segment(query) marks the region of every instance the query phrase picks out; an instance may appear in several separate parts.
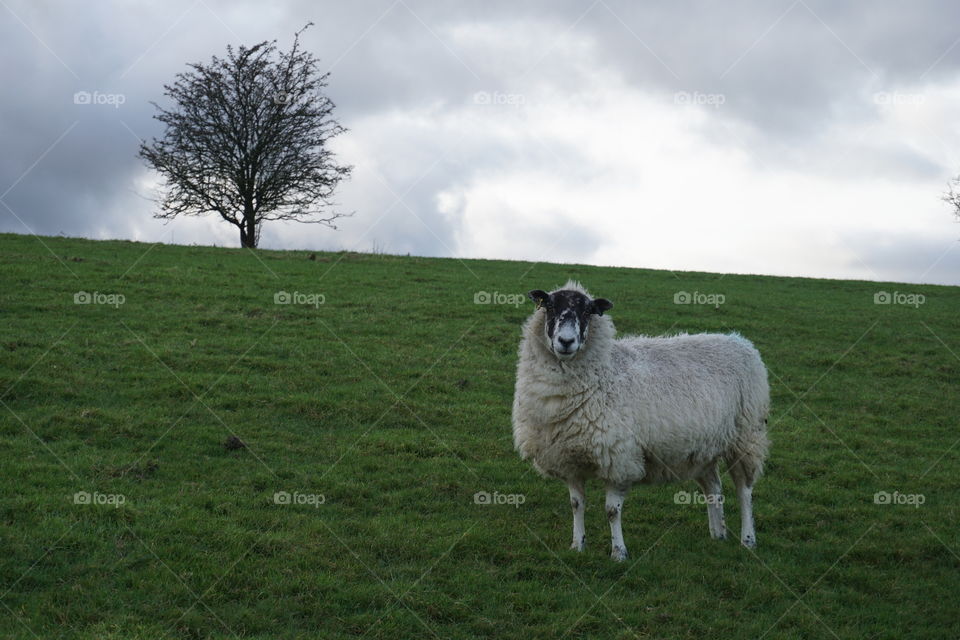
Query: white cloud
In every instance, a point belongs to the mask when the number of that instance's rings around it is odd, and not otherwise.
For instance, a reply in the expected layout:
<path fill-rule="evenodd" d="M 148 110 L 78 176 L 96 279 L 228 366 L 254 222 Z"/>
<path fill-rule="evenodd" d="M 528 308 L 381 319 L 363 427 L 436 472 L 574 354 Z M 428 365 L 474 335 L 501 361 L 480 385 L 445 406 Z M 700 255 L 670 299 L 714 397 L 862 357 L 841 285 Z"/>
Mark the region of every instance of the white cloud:
<path fill-rule="evenodd" d="M 460 117 L 513 153 L 501 167 L 472 173 L 440 193 L 436 201 L 449 220 L 458 222 L 458 255 L 531 260 L 569 261 L 660 268 L 876 279 L 892 276 L 884 264 L 872 262 L 858 238 L 868 232 L 883 243 L 905 240 L 946 244 L 956 230 L 938 197 L 936 177 L 902 176 L 899 180 L 875 179 L 870 170 L 879 155 L 914 149 L 929 151 L 930 145 L 916 140 L 928 134 L 926 120 L 913 114 L 915 104 L 884 105 L 876 122 L 865 122 L 859 130 L 833 131 L 806 151 L 808 167 L 867 160 L 853 175 L 817 171 L 799 172 L 790 166 L 759 165 L 744 149 L 720 143 L 703 132 L 712 127 L 735 126 L 723 121 L 722 107 L 676 105 L 671 97 L 643 92 L 607 77 L 594 90 L 563 98 L 549 92 L 531 95 L 520 110 L 463 108 Z M 919 257 L 911 272 L 899 272 L 902 279 L 919 279 L 936 255 Z M 529 153 L 529 149 L 556 149 L 556 154 Z"/>

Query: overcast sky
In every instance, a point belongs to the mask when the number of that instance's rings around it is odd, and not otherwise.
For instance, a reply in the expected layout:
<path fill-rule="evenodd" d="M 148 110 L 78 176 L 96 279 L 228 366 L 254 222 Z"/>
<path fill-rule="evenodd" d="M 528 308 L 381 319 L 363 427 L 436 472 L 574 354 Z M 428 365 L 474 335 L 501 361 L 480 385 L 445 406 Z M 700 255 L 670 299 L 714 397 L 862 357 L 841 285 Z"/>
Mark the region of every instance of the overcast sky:
<path fill-rule="evenodd" d="M 239 246 L 237 229 L 213 216 L 164 222 L 151 218 L 156 177 L 136 157 L 139 139 L 161 135 L 150 101 L 163 101 L 162 87 L 189 63 L 223 54 L 226 46 L 276 39 L 282 49 L 308 20 L 316 23 L 302 38 L 331 76 L 328 92 L 348 133 L 334 141 L 339 161 L 356 167 L 337 195 L 342 210 L 356 212 L 334 231 L 318 225 L 271 223 L 262 230 L 261 247 L 353 250 L 730 272 L 960 284 L 960 227 L 940 198 L 950 177 L 960 172 L 960 3 L 796 1 L 703 2 L 422 2 L 416 1 L 292 2 L 0 0 L 0 39 L 3 55 L 0 113 L 0 232 Z M 76 104 L 77 91 L 93 95 L 92 104 Z"/>

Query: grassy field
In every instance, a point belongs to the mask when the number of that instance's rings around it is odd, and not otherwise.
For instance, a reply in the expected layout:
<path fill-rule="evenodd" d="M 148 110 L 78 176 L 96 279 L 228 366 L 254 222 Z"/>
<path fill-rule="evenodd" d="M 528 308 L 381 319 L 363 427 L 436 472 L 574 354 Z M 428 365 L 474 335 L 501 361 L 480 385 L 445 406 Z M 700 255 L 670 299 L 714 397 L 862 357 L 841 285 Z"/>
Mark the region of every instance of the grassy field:
<path fill-rule="evenodd" d="M 954 638 L 960 634 L 960 486 L 959 288 L 361 254 L 258 251 L 0 235 L 0 443 L 3 467 L 0 637 L 23 638 Z M 601 486 L 587 485 L 587 551 L 568 551 L 571 520 L 564 484 L 538 477 L 511 448 L 510 413 L 519 329 L 533 305 L 514 298 L 531 288 L 550 288 L 579 277 L 595 294 L 615 301 L 612 317 L 623 334 L 738 330 L 758 346 L 772 374 L 771 459 L 754 493 L 758 550 L 709 539 L 704 505 L 677 503 L 677 491 L 694 492 L 695 484 L 635 488 L 624 506 L 624 532 L 632 557 L 622 565 L 610 562 Z M 725 476 L 728 525 L 737 533 L 740 523 L 731 481 Z M 500 504 L 476 504 L 477 492 L 496 493 Z M 677 292 L 690 293 L 692 304 L 675 304 Z M 891 304 L 875 304 L 878 292 L 890 293 Z"/>

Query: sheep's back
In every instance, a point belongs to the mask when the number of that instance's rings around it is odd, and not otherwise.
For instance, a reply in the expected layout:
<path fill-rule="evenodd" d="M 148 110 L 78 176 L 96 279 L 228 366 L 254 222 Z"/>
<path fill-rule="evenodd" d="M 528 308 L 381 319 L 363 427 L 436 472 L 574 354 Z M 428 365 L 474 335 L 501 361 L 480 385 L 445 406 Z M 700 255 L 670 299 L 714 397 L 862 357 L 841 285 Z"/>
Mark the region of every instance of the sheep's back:
<path fill-rule="evenodd" d="M 735 334 L 697 334 L 668 337 L 627 337 L 615 341 L 611 362 L 618 374 L 613 378 L 619 382 L 610 396 L 627 398 L 619 427 L 635 432 L 638 447 L 669 465 L 698 464 L 727 451 L 736 438 L 738 416 L 741 410 L 744 390 L 762 382 L 765 393 L 766 374 L 758 353 L 750 342 Z"/>

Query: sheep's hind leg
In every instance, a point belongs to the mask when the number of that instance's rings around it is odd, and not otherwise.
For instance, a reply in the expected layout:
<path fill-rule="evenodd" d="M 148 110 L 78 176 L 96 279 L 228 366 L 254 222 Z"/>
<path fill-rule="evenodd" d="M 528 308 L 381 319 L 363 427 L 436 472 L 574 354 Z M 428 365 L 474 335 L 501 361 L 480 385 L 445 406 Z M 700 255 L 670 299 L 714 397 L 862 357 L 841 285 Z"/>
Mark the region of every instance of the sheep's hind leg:
<path fill-rule="evenodd" d="M 605 506 L 611 532 L 611 558 L 616 561 L 624 561 L 628 556 L 627 548 L 623 539 L 621 520 L 622 508 L 627 489 L 617 487 L 609 484 L 606 489 L 606 497 Z"/>
<path fill-rule="evenodd" d="M 750 548 L 756 547 L 756 538 L 752 508 L 752 490 L 754 478 L 744 467 L 742 462 L 737 462 L 730 468 L 730 472 L 736 485 L 741 516 L 741 542 L 743 546 Z"/>
<path fill-rule="evenodd" d="M 585 544 L 585 532 L 584 517 L 585 505 L 584 482 L 582 479 L 568 480 L 570 500 L 573 516 L 573 533 L 571 549 L 577 551 L 583 551 Z"/>
<path fill-rule="evenodd" d="M 726 530 L 723 505 L 722 483 L 715 463 L 697 479 L 697 480 L 706 498 L 708 521 L 710 534 L 713 539 L 722 540 L 726 538 Z"/>

